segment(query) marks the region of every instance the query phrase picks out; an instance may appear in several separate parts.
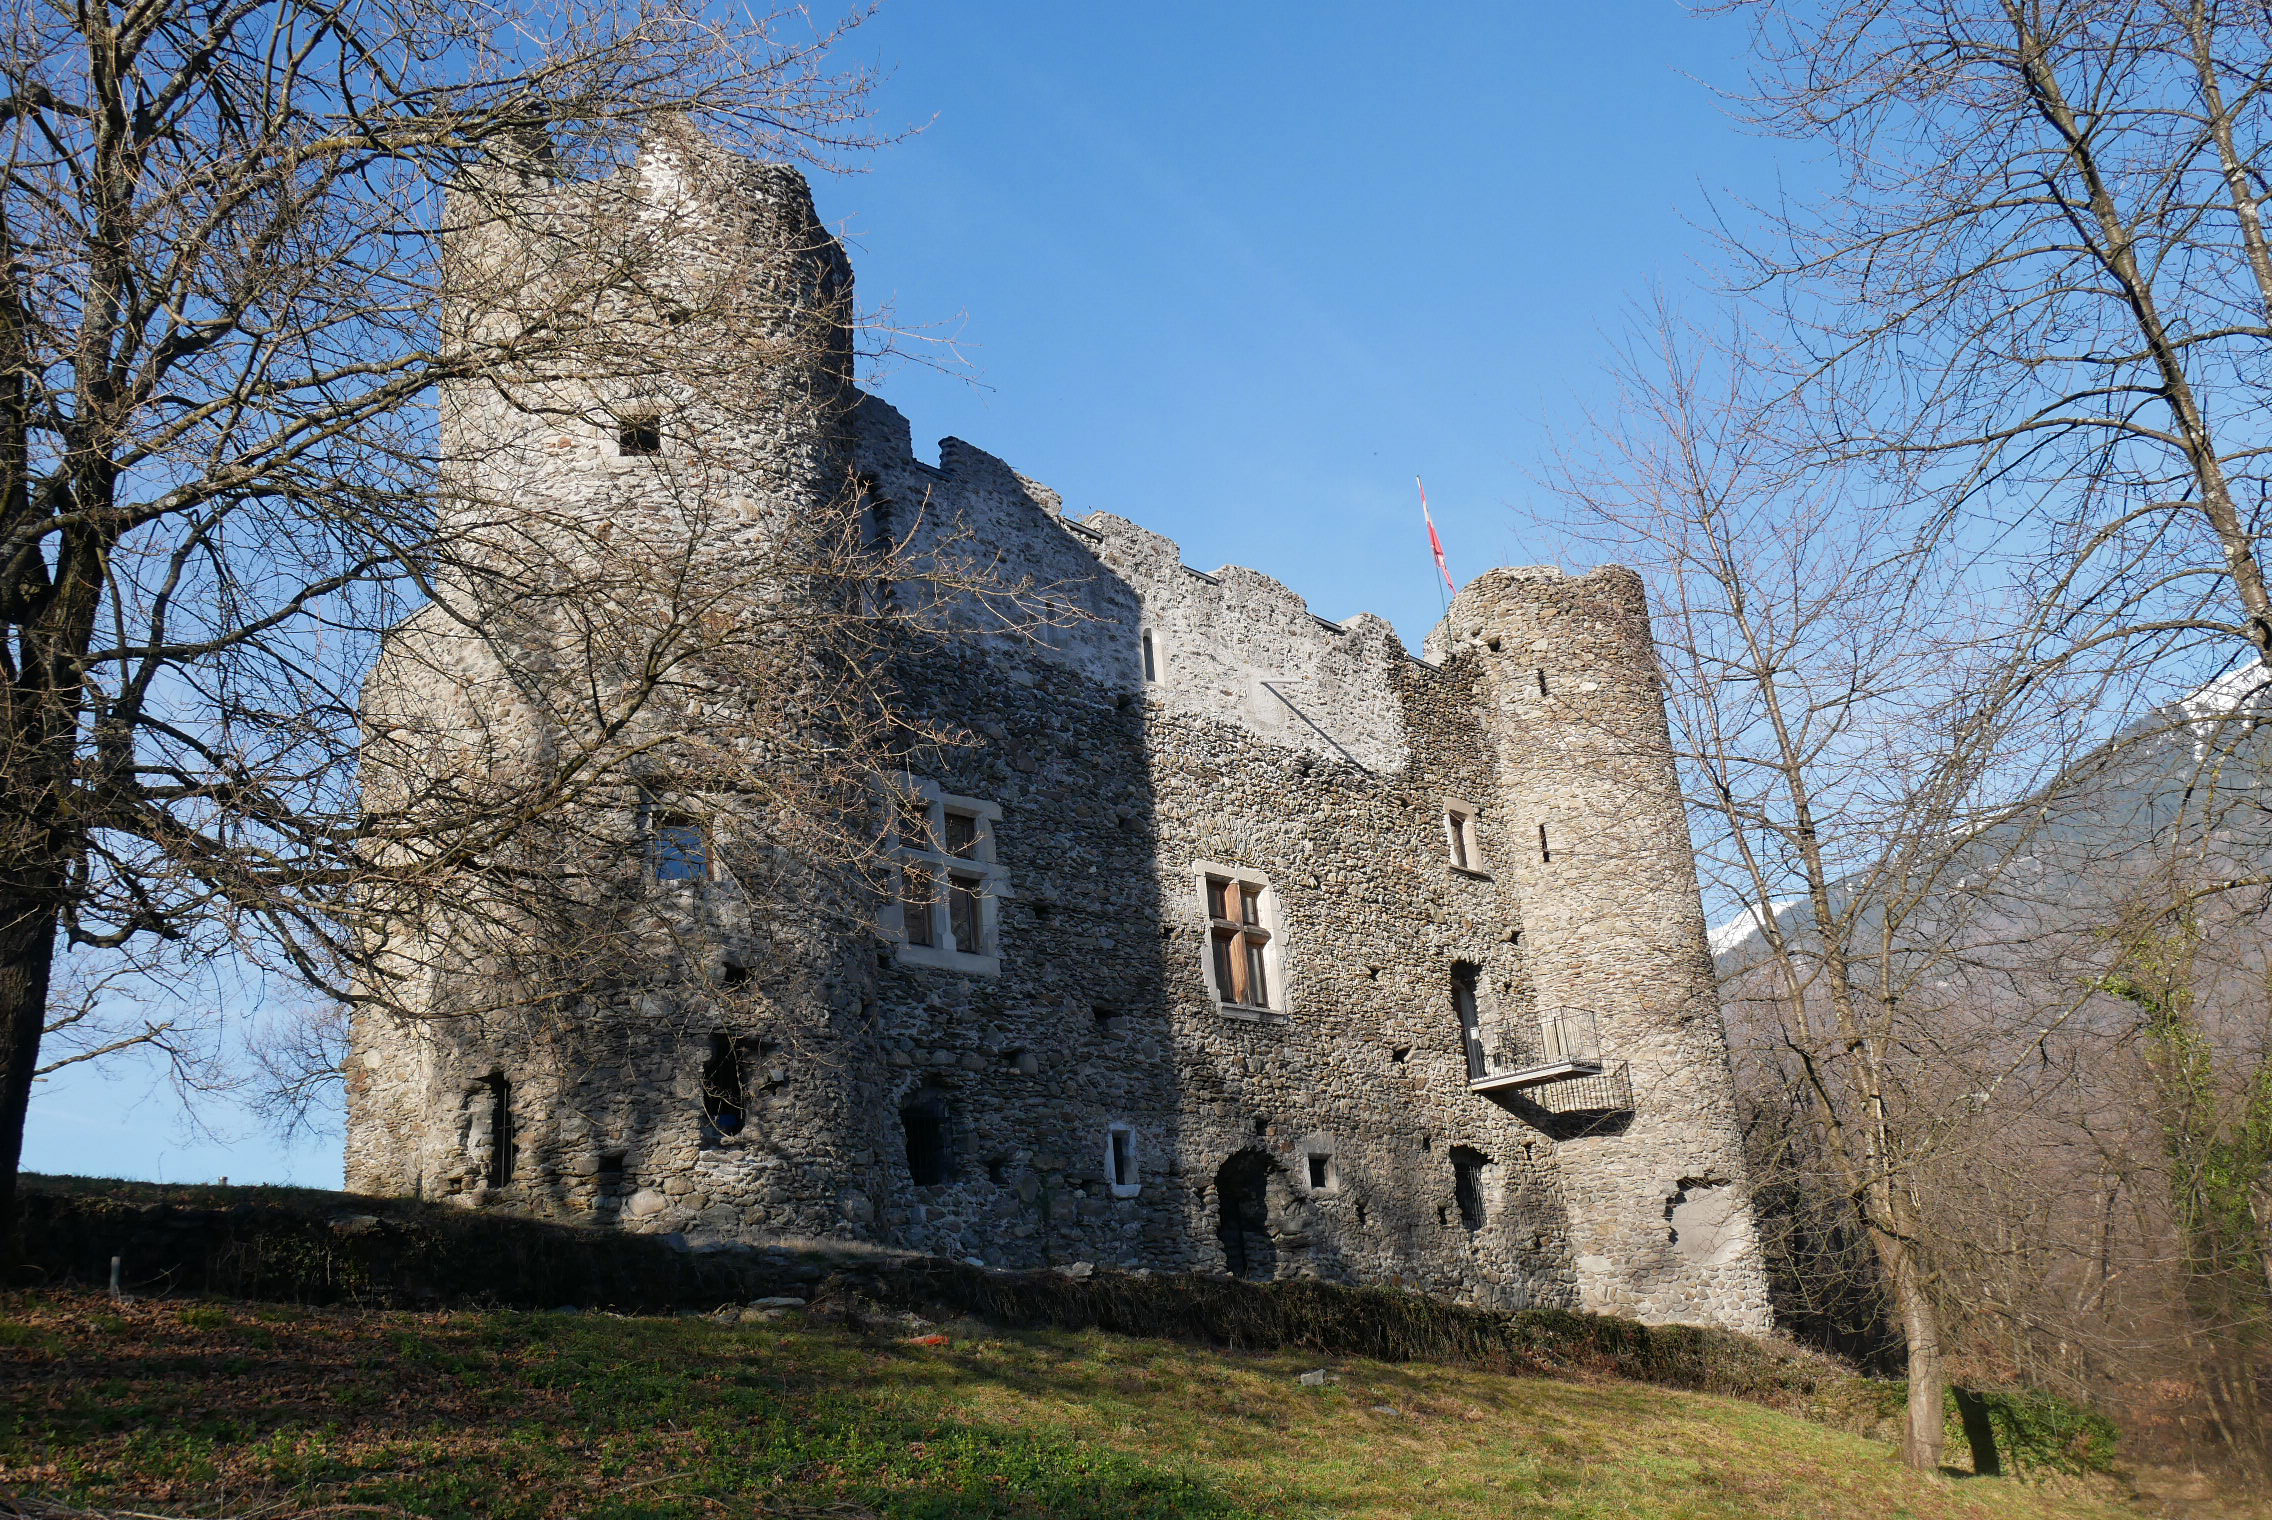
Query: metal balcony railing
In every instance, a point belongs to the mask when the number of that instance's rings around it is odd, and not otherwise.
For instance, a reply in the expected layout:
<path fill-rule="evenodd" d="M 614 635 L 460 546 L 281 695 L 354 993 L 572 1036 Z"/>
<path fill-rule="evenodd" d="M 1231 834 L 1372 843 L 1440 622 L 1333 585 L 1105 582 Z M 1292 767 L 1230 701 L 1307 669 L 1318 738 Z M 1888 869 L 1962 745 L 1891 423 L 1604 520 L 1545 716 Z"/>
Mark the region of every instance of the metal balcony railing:
<path fill-rule="evenodd" d="M 1569 1010 L 1541 1015 L 1536 1041 L 1511 1042 L 1486 1069 L 1472 1074 L 1469 1088 L 1476 1093 L 1528 1088 L 1601 1075 L 1605 1068 L 1596 1020 L 1591 1011 Z"/>

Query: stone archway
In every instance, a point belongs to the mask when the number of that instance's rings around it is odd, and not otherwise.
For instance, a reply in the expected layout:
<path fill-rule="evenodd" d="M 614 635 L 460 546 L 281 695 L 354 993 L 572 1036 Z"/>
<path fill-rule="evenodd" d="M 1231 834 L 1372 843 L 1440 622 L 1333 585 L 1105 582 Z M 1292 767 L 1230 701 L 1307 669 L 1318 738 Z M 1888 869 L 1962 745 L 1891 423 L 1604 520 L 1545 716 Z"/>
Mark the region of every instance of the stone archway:
<path fill-rule="evenodd" d="M 1225 1263 L 1234 1277 L 1267 1282 L 1276 1276 L 1277 1248 L 1270 1227 L 1270 1184 L 1279 1167 L 1268 1155 L 1250 1148 L 1236 1153 L 1224 1162 L 1215 1175 L 1217 1237 L 1223 1249 Z"/>

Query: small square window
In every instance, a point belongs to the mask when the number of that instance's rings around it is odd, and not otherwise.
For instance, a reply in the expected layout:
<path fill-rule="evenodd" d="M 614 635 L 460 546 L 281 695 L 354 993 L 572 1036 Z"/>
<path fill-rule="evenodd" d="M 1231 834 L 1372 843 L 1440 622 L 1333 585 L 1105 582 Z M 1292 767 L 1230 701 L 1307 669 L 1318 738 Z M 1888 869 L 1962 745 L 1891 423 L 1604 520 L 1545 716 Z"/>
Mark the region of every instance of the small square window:
<path fill-rule="evenodd" d="M 1328 1155 L 1320 1153 L 1309 1153 L 1306 1158 L 1309 1187 L 1314 1191 L 1324 1191 L 1330 1188 L 1331 1159 Z"/>
<path fill-rule="evenodd" d="M 654 879 L 659 883 L 692 882 L 706 879 L 710 871 L 704 830 L 694 820 L 665 814 L 652 825 L 648 842 L 648 856 Z"/>
<path fill-rule="evenodd" d="M 662 453 L 662 432 L 660 418 L 653 414 L 633 414 L 618 418 L 617 444 L 619 457 L 641 457 L 656 456 Z"/>

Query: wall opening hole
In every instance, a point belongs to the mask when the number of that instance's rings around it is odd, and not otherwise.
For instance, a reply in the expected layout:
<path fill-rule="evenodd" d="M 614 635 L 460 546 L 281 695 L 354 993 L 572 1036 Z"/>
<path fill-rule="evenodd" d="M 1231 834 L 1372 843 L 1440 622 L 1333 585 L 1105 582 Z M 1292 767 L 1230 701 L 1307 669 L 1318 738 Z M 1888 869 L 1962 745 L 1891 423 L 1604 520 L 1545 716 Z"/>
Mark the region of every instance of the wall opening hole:
<path fill-rule="evenodd" d="M 1403 1065 L 1407 1062 L 1411 1053 L 1411 1046 L 1398 1046 L 1393 1048 L 1390 1054 L 1390 1058 L 1393 1064 Z"/>
<path fill-rule="evenodd" d="M 1276 1275 L 1276 1248 L 1269 1224 L 1269 1197 L 1272 1174 L 1278 1170 L 1270 1158 L 1258 1151 L 1244 1150 L 1227 1159 L 1216 1173 L 1217 1235 L 1228 1271 L 1238 1278 L 1267 1281 Z"/>
<path fill-rule="evenodd" d="M 1108 1130 L 1106 1159 L 1108 1185 L 1117 1192 L 1124 1190 L 1133 1190 L 1139 1183 L 1136 1155 L 1135 1134 L 1127 1126 L 1115 1125 Z"/>
<path fill-rule="evenodd" d="M 900 1108 L 911 1180 L 918 1186 L 940 1185 L 953 1180 L 951 1105 L 945 1088 L 927 1082 Z"/>
<path fill-rule="evenodd" d="M 1327 1190 L 1330 1184 L 1331 1162 L 1328 1154 L 1310 1153 L 1306 1158 L 1309 1186 L 1314 1190 Z"/>
<path fill-rule="evenodd" d="M 659 415 L 648 413 L 626 415 L 618 419 L 617 430 L 618 454 L 623 457 L 647 457 L 659 455 L 662 451 L 663 438 Z"/>
<path fill-rule="evenodd" d="M 1480 1230 L 1486 1222 L 1486 1173 L 1490 1159 L 1481 1152 L 1460 1145 L 1450 1151 L 1454 1174 L 1454 1200 L 1458 1209 L 1462 1226 L 1469 1231 Z"/>
<path fill-rule="evenodd" d="M 1488 1074 L 1489 1063 L 1478 1003 L 1477 990 L 1480 968 L 1471 963 L 1461 962 L 1452 966 L 1450 976 L 1451 1001 L 1460 1027 L 1467 1070 L 1471 1081 L 1480 1079 Z"/>
<path fill-rule="evenodd" d="M 1252 1133 L 1258 1137 L 1266 1136 L 1270 1125 L 1270 1121 L 1267 1115 L 1255 1115 L 1252 1120 Z"/>
<path fill-rule="evenodd" d="M 728 1034 L 721 1032 L 710 1036 L 708 1057 L 702 1069 L 702 1108 L 707 1130 L 711 1138 L 737 1135 L 743 1130 L 746 1120 L 745 1082 L 739 1052 Z"/>
<path fill-rule="evenodd" d="M 991 1183 L 998 1186 L 1005 1185 L 1007 1180 L 1007 1158 L 997 1156 L 988 1159 L 984 1164 L 988 1178 Z"/>
<path fill-rule="evenodd" d="M 493 1073 L 483 1081 L 488 1095 L 487 1114 L 489 1149 L 485 1172 L 487 1184 L 500 1187 L 509 1184 L 514 1178 L 517 1141 L 512 1110 L 510 1081 L 501 1073 Z"/>

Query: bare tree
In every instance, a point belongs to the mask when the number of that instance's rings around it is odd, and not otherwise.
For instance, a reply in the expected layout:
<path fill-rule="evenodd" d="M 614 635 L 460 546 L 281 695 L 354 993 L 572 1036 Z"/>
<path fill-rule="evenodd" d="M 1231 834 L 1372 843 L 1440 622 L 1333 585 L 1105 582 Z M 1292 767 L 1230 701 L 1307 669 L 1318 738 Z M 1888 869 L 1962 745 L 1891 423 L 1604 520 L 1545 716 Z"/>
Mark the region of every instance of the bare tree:
<path fill-rule="evenodd" d="M 1903 0 L 1889 5 L 1731 0 L 1755 25 L 1760 65 L 1744 109 L 1760 126 L 1829 147 L 1833 188 L 1730 239 L 1745 285 L 1780 312 L 1797 344 L 1790 373 L 1801 384 L 1836 377 L 1826 445 L 1932 506 L 1925 525 L 1993 551 L 2045 609 L 2043 660 L 2160 673 L 2164 697 L 2195 689 L 2239 657 L 2272 660 L 2272 608 L 2260 543 L 2272 396 L 2262 356 L 2272 331 L 2272 256 L 2263 203 L 2272 190 L 2272 30 L 2260 8 L 2200 0 Z"/>
<path fill-rule="evenodd" d="M 2025 1076 L 1995 1088 L 2000 1110 L 2024 1093 L 2029 1128 L 2004 1127 L 1997 1173 L 1949 1181 L 1936 1196 L 1974 1343 L 2031 1372 L 2116 1397 L 2151 1423 L 2189 1402 L 2144 1389 L 2201 1389 L 2214 1446 L 2259 1474 L 2268 1459 L 2257 1347 L 2262 1327 L 2246 1288 L 2267 1241 L 2252 1189 L 2217 1182 L 2253 1144 L 2263 988 L 2242 967 L 2261 958 L 2266 846 L 2261 731 L 2272 644 L 2263 556 L 2272 270 L 2263 206 L 2272 182 L 2272 31 L 2262 10 L 2210 0 L 1902 0 L 1892 5 L 1736 0 L 1755 25 L 1761 64 L 1745 107 L 1759 125 L 1830 147 L 1833 190 L 1731 239 L 1746 288 L 1773 310 L 1795 347 L 1784 378 L 1809 396 L 1813 457 L 1868 472 L 1875 490 L 1912 504 L 1920 552 L 1967 549 L 2034 612 L 2019 679 L 2088 690 L 2070 721 L 2102 742 L 2032 799 L 2057 837 L 2029 880 L 2007 872 L 1986 889 L 2009 948 L 1994 988 L 1972 979 L 1969 1016 L 2008 1042 L 2054 1020 Z"/>
<path fill-rule="evenodd" d="M 582 428 L 670 433 L 690 391 L 761 430 L 794 416 L 839 421 L 849 401 L 848 283 L 830 281 L 809 207 L 792 195 L 741 195 L 742 219 L 803 238 L 795 265 L 734 274 L 717 218 L 648 193 L 665 158 L 688 186 L 735 151 L 805 158 L 858 148 L 862 77 L 829 60 L 841 27 L 682 6 L 248 3 L 193 7 L 161 0 L 132 8 L 19 6 L 0 35 L 7 153 L 0 320 L 0 610 L 7 627 L 0 749 L 0 1219 L 10 1219 L 25 1108 L 51 1012 L 57 947 L 199 946 L 249 958 L 344 1000 L 391 997 L 372 957 L 403 954 L 437 894 L 494 898 L 502 925 L 536 905 L 545 824 L 600 796 L 621 819 L 662 788 L 697 798 L 804 786 L 809 835 L 857 855 L 839 781 L 880 763 L 862 746 L 888 728 L 889 685 L 862 652 L 895 545 L 865 540 L 858 483 L 808 461 L 799 496 L 710 488 L 747 459 L 702 449 L 671 459 L 637 512 L 558 512 L 547 526 L 510 501 L 511 448 Z M 409 711 L 365 734 L 359 688 L 382 654 L 473 691 L 476 717 L 517 702 L 517 727 Z M 511 753 L 486 775 L 394 763 L 422 746 L 453 745 L 464 760 L 509 726 Z M 538 424 L 506 438 L 463 423 L 503 397 Z M 529 187 L 581 184 L 581 222 Z"/>
<path fill-rule="evenodd" d="M 1933 1211 L 1920 1194 L 1935 1163 L 1960 1136 L 1961 1097 L 2007 1072 L 2010 1054 L 1951 1008 L 1943 991 L 1952 956 L 1976 953 L 1977 893 L 1956 879 L 2022 849 L 2027 832 L 1998 798 L 2025 797 L 2059 750 L 2033 700 L 2049 690 L 2012 679 L 2011 638 L 1959 559 L 1918 551 L 1914 519 L 1789 446 L 1791 401 L 1747 342 L 1708 344 L 1661 315 L 1646 348 L 1634 356 L 1599 458 L 1566 466 L 1559 480 L 1581 536 L 1634 564 L 1649 578 L 1676 745 L 1685 771 L 1706 894 L 1724 907 L 1748 904 L 1747 954 L 1723 987 L 1742 1087 L 1768 1120 L 1754 1151 L 1765 1181 L 1819 1194 L 1857 1229 L 1890 1296 L 1904 1346 L 1910 1390 L 1904 1454 L 1915 1466 L 1939 1466 L 1947 1381 Z"/>

